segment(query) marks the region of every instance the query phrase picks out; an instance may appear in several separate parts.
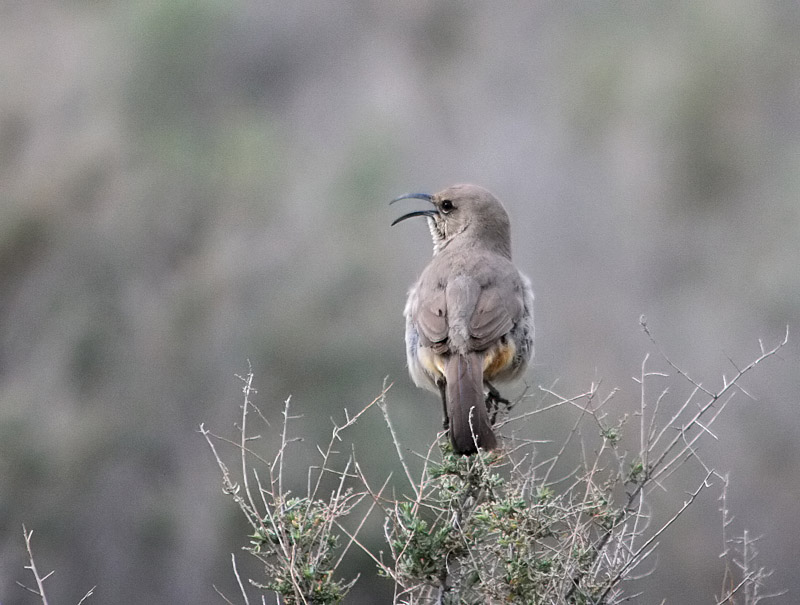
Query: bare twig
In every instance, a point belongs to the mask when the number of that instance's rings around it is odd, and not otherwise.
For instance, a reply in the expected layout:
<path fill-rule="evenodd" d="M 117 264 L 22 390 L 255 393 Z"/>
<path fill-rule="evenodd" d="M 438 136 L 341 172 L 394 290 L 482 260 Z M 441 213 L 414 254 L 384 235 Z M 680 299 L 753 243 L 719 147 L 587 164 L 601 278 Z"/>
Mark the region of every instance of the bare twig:
<path fill-rule="evenodd" d="M 93 587 L 89 589 L 85 595 L 81 598 L 77 605 L 82 605 L 89 597 L 93 596 L 95 587 L 97 586 L 93 586 Z"/>
<path fill-rule="evenodd" d="M 16 583 L 26 590 L 38 596 L 41 600 L 43 605 L 48 605 L 48 603 L 44 588 L 44 583 L 54 572 L 52 571 L 43 576 L 41 576 L 36 566 L 32 551 L 31 540 L 33 531 L 28 531 L 23 524 L 23 531 L 29 563 L 24 568 L 30 570 L 34 577 L 37 588 L 35 589 L 30 588 L 18 582 Z M 91 594 L 91 589 L 88 594 Z"/>

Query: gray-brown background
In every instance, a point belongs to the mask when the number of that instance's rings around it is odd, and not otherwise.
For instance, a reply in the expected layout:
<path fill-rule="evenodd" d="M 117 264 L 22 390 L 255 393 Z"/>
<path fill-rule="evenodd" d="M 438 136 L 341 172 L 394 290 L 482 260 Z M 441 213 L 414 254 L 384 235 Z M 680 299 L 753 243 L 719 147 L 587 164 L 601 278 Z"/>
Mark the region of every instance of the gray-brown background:
<path fill-rule="evenodd" d="M 619 416 L 636 403 L 635 375 L 649 346 L 637 323 L 642 313 L 668 354 L 710 386 L 758 354 L 758 340 L 779 341 L 786 325 L 800 336 L 800 110 L 800 7 L 794 2 L 705 1 L 660 3 L 594 2 L 358 2 L 9 0 L 0 7 L 0 600 L 5 605 L 34 602 L 13 581 L 25 578 L 21 523 L 33 529 L 40 567 L 57 571 L 49 581 L 52 602 L 74 603 L 96 583 L 95 603 L 219 603 L 211 583 L 234 595 L 229 555 L 244 543 L 245 524 L 220 490 L 219 473 L 197 428 L 200 423 L 232 435 L 247 359 L 253 363 L 259 404 L 273 420 L 290 393 L 308 443 L 327 438 L 331 418 L 371 401 L 386 375 L 397 381 L 388 402 L 409 447 L 423 447 L 439 428 L 439 406 L 432 395 L 414 390 L 404 371 L 401 313 L 405 291 L 431 252 L 423 223 L 388 226 L 401 210 L 385 204 L 397 194 L 471 180 L 492 189 L 510 209 L 516 262 L 532 278 L 537 296 L 537 358 L 527 380 L 576 395 L 595 380 L 622 388 L 611 411 Z M 745 384 L 757 401 L 738 396 L 703 450 L 706 458 L 731 476 L 730 504 L 738 526 L 761 536 L 762 564 L 776 570 L 772 586 L 799 592 L 798 344 L 791 344 Z M 642 603 L 709 603 L 720 588 L 722 543 L 716 493 L 709 492 L 665 541 Z M 357 426 L 351 435 L 378 478 L 395 467 L 379 417 Z M 363 561 L 363 577 L 350 602 L 370 603 L 390 589 Z"/>

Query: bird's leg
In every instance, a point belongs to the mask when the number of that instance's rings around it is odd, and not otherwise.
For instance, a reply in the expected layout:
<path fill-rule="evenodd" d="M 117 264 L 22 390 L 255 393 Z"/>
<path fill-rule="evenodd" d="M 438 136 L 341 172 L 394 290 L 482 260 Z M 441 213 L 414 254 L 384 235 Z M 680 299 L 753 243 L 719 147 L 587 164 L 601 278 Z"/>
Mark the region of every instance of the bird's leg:
<path fill-rule="evenodd" d="M 449 418 L 447 409 L 446 394 L 446 384 L 444 380 L 440 380 L 437 384 L 439 388 L 442 403 L 443 411 L 443 428 L 446 432 L 449 428 Z"/>
<path fill-rule="evenodd" d="M 494 424 L 499 410 L 499 404 L 503 404 L 508 412 L 513 406 L 509 400 L 501 396 L 499 392 L 492 384 L 485 380 L 485 384 L 487 388 L 487 393 L 485 403 L 491 419 L 492 424 Z"/>

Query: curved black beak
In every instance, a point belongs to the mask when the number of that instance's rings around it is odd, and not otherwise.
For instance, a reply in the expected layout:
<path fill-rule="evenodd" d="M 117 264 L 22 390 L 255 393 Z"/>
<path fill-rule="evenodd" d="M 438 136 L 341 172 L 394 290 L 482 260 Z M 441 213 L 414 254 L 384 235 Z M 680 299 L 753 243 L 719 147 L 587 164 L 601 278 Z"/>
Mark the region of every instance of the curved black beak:
<path fill-rule="evenodd" d="M 400 222 L 409 218 L 420 216 L 433 217 L 438 215 L 438 212 L 434 209 L 427 210 L 419 210 L 408 213 L 398 218 L 391 223 L 391 227 Z M 393 199 L 388 203 L 392 204 L 400 200 L 409 199 L 421 199 L 432 203 L 434 197 L 430 194 L 422 193 L 408 193 Z"/>
<path fill-rule="evenodd" d="M 414 211 L 404 215 L 394 220 L 391 224 L 391 227 L 402 221 L 412 217 L 421 216 L 434 217 L 438 215 L 437 210 L 421 210 L 417 211 Z"/>
<path fill-rule="evenodd" d="M 388 203 L 392 204 L 400 200 L 407 199 L 422 199 L 432 203 L 433 196 L 431 194 L 421 193 L 407 193 L 395 198 Z"/>

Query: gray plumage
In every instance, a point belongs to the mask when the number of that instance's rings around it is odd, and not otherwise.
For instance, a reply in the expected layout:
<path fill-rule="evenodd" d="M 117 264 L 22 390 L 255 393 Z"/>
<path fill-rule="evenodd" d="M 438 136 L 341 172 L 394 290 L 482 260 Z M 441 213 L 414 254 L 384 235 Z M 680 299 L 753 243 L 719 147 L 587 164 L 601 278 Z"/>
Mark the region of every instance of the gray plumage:
<path fill-rule="evenodd" d="M 417 198 L 429 201 L 435 208 L 408 213 L 393 223 L 415 216 L 426 216 L 434 244 L 433 258 L 410 290 L 404 312 L 406 320 L 406 349 L 409 372 L 416 385 L 441 394 L 451 441 L 456 452 L 467 455 L 476 452 L 476 447 L 495 450 L 497 443 L 486 407 L 486 390 L 494 391 L 491 384 L 516 379 L 524 372 L 533 354 L 533 294 L 529 280 L 516 269 L 511 260 L 510 227 L 508 216 L 500 201 L 485 189 L 474 185 L 456 185 L 433 195 L 411 194 L 395 199 Z"/>

